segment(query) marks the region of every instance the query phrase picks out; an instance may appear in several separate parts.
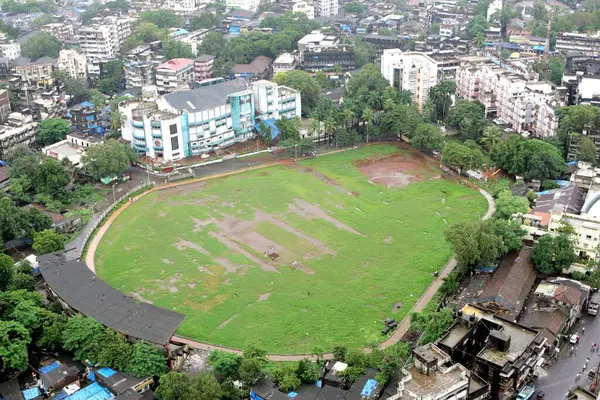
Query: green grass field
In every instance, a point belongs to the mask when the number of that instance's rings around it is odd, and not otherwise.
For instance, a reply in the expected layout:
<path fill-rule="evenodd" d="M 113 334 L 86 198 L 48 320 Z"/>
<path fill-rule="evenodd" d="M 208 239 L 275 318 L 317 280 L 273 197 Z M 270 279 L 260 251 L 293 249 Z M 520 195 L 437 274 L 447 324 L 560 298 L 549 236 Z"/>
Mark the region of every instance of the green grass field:
<path fill-rule="evenodd" d="M 452 254 L 443 237 L 443 230 L 453 221 L 478 219 L 488 207 L 484 197 L 474 190 L 440 176 L 437 167 L 427 164 L 405 173 L 423 178 L 400 189 L 370 182 L 355 164 L 366 158 L 387 160 L 391 156 L 412 161 L 416 153 L 390 145 L 376 145 L 303 161 L 298 165 L 273 167 L 152 193 L 142 198 L 123 212 L 106 233 L 95 256 L 98 274 L 118 290 L 187 315 L 178 333 L 197 340 L 240 348 L 248 339 L 259 339 L 271 353 L 307 353 L 318 347 L 329 351 L 336 343 L 358 348 L 381 340 L 382 319 L 386 317 L 403 318 L 432 281 L 432 272 L 441 268 Z M 273 259 L 264 257 L 268 248 L 275 252 Z"/>

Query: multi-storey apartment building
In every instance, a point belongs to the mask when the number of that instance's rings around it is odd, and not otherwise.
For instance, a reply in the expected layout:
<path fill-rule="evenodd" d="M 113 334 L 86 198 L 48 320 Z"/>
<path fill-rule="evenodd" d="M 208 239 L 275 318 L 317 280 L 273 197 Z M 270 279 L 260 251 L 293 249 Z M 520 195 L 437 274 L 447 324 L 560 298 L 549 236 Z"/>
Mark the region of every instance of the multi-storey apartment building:
<path fill-rule="evenodd" d="M 128 52 L 124 61 L 124 73 L 126 84 L 126 88 L 140 87 L 155 84 L 155 71 L 156 67 L 165 61 L 164 55 L 157 53 L 151 45 L 140 45 Z"/>
<path fill-rule="evenodd" d="M 14 60 L 18 59 L 21 55 L 21 47 L 19 43 L 13 42 L 10 42 L 6 43 L 1 43 L 0 46 L 0 55 L 5 58 L 9 60 Z"/>
<path fill-rule="evenodd" d="M 562 52 L 579 51 L 588 56 L 600 56 L 600 34 L 592 35 L 577 33 L 562 33 L 556 36 L 556 45 L 555 49 Z"/>
<path fill-rule="evenodd" d="M 315 0 L 314 4 L 315 8 L 315 12 L 317 16 L 323 17 L 327 17 L 336 16 L 339 11 L 339 0 Z"/>
<path fill-rule="evenodd" d="M 356 54 L 353 46 L 344 44 L 327 45 L 315 44 L 308 44 L 301 53 L 301 68 L 306 71 L 315 72 L 321 71 L 328 72 L 334 72 L 338 66 L 342 72 L 356 69 Z"/>
<path fill-rule="evenodd" d="M 17 65 L 15 68 L 15 74 L 19 77 L 22 82 L 30 84 L 45 85 L 50 84 L 54 82 L 54 78 L 52 77 L 52 73 L 57 63 L 57 60 L 49 57 L 42 57 L 34 61 L 21 65 Z"/>
<path fill-rule="evenodd" d="M 175 12 L 188 13 L 192 12 L 198 9 L 198 0 L 167 0 L 166 4 L 167 8 Z"/>
<path fill-rule="evenodd" d="M 421 110 L 428 98 L 429 89 L 437 84 L 437 62 L 430 57 L 422 53 L 412 52 L 403 52 L 398 49 L 389 49 L 384 51 L 381 60 L 381 68 L 382 76 L 388 81 L 390 85 L 400 90 L 409 90 L 412 94 L 413 100 Z"/>
<path fill-rule="evenodd" d="M 163 161 L 171 161 L 203 153 L 249 139 L 253 136 L 256 119 L 279 116 L 293 117 L 301 113 L 300 94 L 292 89 L 278 86 L 274 83 L 258 81 L 252 84 L 236 79 L 194 89 L 172 93 L 161 96 L 143 94 L 142 98 L 126 101 L 120 104 L 119 109 L 126 117 L 122 132 L 123 139 L 127 140 L 138 153 Z M 255 104 L 259 105 L 260 111 L 255 110 Z"/>
<path fill-rule="evenodd" d="M 292 7 L 292 12 L 296 12 L 306 14 L 307 18 L 311 20 L 315 18 L 315 7 L 314 7 L 305 1 L 301 0 L 294 2 L 294 3 Z"/>
<path fill-rule="evenodd" d="M 284 53 L 280 55 L 274 60 L 273 65 L 273 73 L 276 74 L 282 72 L 288 72 L 295 69 L 299 63 L 298 56 L 297 52 L 293 53 Z"/>
<path fill-rule="evenodd" d="M 132 34 L 131 25 L 131 20 L 127 17 L 109 16 L 94 18 L 92 25 L 79 28 L 79 44 L 88 61 L 88 71 L 91 75 L 100 76 L 100 67 L 97 61 L 115 59 L 124 40 Z"/>
<path fill-rule="evenodd" d="M 40 30 L 49 33 L 57 38 L 59 41 L 71 43 L 75 41 L 75 36 L 73 24 L 65 23 L 50 23 L 40 27 Z"/>
<path fill-rule="evenodd" d="M 167 61 L 157 66 L 155 70 L 156 82 L 157 89 L 160 94 L 169 93 L 182 88 L 189 88 L 189 84 L 195 82 L 195 68 L 194 59 L 178 58 Z"/>
<path fill-rule="evenodd" d="M 201 81 L 207 79 L 212 78 L 214 61 L 214 56 L 210 55 L 199 55 L 194 61 L 195 77 L 196 81 Z"/>
<path fill-rule="evenodd" d="M 5 125 L 0 126 L 0 153 L 5 153 L 13 147 L 19 144 L 30 144 L 34 142 L 36 137 L 38 123 L 33 121 L 30 115 L 26 115 L 15 112 L 8 115 L 7 122 Z"/>
<path fill-rule="evenodd" d="M 459 58 L 459 67 L 456 73 L 456 92 L 461 98 L 472 101 L 478 101 L 480 93 L 481 85 L 482 65 L 490 64 L 492 62 L 486 57 L 475 56 L 473 57 L 463 57 Z"/>
<path fill-rule="evenodd" d="M 85 55 L 78 52 L 74 50 L 61 50 L 59 54 L 58 63 L 58 69 L 68 72 L 69 76 L 76 78 L 87 79 L 87 59 Z"/>
<path fill-rule="evenodd" d="M 226 0 L 226 5 L 228 9 L 240 9 L 255 12 L 257 12 L 260 4 L 260 0 Z"/>

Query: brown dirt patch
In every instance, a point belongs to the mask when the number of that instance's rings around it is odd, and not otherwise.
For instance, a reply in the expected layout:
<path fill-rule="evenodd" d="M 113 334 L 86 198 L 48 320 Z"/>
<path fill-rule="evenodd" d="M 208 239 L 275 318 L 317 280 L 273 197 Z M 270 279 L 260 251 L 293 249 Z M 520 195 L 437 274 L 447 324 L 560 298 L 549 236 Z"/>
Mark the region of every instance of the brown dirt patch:
<path fill-rule="evenodd" d="M 264 301 L 268 299 L 271 295 L 273 293 L 264 293 L 266 294 L 261 294 L 258 299 L 257 301 Z"/>
<path fill-rule="evenodd" d="M 315 274 L 315 271 L 312 269 L 302 264 L 295 261 L 289 266 L 293 269 L 298 270 L 309 275 L 311 275 Z"/>
<path fill-rule="evenodd" d="M 333 224 L 336 228 L 345 230 L 352 233 L 362 236 L 365 236 L 356 230 L 330 216 L 322 209 L 317 205 L 307 202 L 302 199 L 296 198 L 294 204 L 288 204 L 288 208 L 293 212 L 299 216 L 303 218 L 308 220 L 317 219 L 321 219 Z"/>
<path fill-rule="evenodd" d="M 209 256 L 211 255 L 208 251 L 197 244 L 193 242 L 188 241 L 178 237 L 179 242 L 171 244 L 179 250 L 184 250 L 188 248 L 195 250 L 205 255 Z"/>
<path fill-rule="evenodd" d="M 362 173 L 369 177 L 369 182 L 373 184 L 380 184 L 390 188 L 406 187 L 408 184 L 426 179 L 440 179 L 441 175 L 436 170 L 429 160 L 423 155 L 417 152 L 411 151 L 403 151 L 402 153 L 380 158 L 370 158 L 356 162 L 355 164 Z"/>
<path fill-rule="evenodd" d="M 391 313 L 396 313 L 403 307 L 403 303 L 401 302 L 397 302 L 393 305 Z"/>
<path fill-rule="evenodd" d="M 387 236 L 383 241 L 385 242 L 383 243 L 390 244 L 391 244 L 393 240 L 393 237 L 391 236 Z"/>
<path fill-rule="evenodd" d="M 209 235 L 217 239 L 231 250 L 242 255 L 252 261 L 259 266 L 265 271 L 279 273 L 276 267 L 261 259 L 252 254 L 235 241 L 231 240 L 223 234 L 219 232 L 210 232 Z"/>

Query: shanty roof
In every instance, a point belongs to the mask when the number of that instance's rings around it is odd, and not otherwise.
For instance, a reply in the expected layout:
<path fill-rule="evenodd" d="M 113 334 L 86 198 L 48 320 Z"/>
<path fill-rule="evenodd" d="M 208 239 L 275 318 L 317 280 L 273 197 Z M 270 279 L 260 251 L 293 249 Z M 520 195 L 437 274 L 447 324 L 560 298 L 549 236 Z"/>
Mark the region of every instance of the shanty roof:
<path fill-rule="evenodd" d="M 583 190 L 578 186 L 573 185 L 558 189 L 553 190 L 548 193 L 540 195 L 536 202 L 535 212 L 555 213 L 564 212 L 572 214 L 579 214 L 584 203 L 584 195 Z"/>
<path fill-rule="evenodd" d="M 235 74 L 249 73 L 258 74 L 263 73 L 269 66 L 273 61 L 273 59 L 265 56 L 258 56 L 252 60 L 249 64 L 235 64 L 231 72 Z"/>
<path fill-rule="evenodd" d="M 49 288 L 72 308 L 86 316 L 93 318 L 104 325 L 124 334 L 132 337 L 163 345 L 167 343 L 184 319 L 184 315 L 146 303 L 134 299 L 116 290 L 98 277 L 82 262 L 75 260 L 66 260 L 63 254 L 53 253 L 38 258 L 40 271 Z"/>

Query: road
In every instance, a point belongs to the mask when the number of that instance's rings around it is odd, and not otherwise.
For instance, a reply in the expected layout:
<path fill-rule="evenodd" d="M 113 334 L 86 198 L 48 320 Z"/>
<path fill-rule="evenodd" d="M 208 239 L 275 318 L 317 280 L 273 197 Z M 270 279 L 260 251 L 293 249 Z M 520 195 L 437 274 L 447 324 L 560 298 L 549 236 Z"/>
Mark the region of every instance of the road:
<path fill-rule="evenodd" d="M 592 342 L 600 343 L 600 317 L 597 318 L 584 314 L 581 321 L 574 331 L 579 333 L 581 337 L 580 342 L 573 354 L 570 353 L 570 345 L 565 344 L 558 361 L 546 369 L 547 375 L 538 379 L 536 386 L 536 390 L 545 392 L 544 400 L 564 400 L 566 392 L 578 385 L 580 385 L 588 390 L 591 382 L 587 377 L 588 370 L 598 368 L 600 360 L 600 355 L 591 351 Z M 577 373 L 581 373 L 587 358 L 591 359 L 578 382 L 576 378 Z M 582 327 L 585 327 L 585 333 L 582 335 Z"/>

